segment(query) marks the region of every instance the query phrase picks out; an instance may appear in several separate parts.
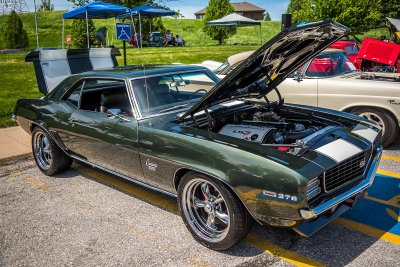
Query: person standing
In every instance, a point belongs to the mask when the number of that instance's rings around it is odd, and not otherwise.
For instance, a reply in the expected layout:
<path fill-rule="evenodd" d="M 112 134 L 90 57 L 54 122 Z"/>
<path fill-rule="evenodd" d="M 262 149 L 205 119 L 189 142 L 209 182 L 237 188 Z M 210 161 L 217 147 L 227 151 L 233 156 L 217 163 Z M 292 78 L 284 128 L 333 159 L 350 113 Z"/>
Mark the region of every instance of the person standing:
<path fill-rule="evenodd" d="M 106 35 L 107 29 L 106 27 L 102 27 L 98 29 L 95 33 L 95 37 L 98 42 L 98 47 L 99 49 L 102 43 L 104 48 L 106 47 L 106 37 L 105 39 Z"/>

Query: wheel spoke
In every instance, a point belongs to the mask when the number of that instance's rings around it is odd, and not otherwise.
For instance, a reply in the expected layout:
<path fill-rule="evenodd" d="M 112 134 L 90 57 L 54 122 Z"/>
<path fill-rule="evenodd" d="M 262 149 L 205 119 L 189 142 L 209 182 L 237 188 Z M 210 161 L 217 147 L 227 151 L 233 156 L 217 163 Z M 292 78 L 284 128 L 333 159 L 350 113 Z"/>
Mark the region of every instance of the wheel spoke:
<path fill-rule="evenodd" d="M 213 213 L 209 213 L 208 215 L 207 224 L 209 228 L 210 226 L 210 229 L 215 230 L 216 230 L 215 221 L 215 217 Z"/>
<path fill-rule="evenodd" d="M 200 208 L 204 208 L 205 204 L 203 203 L 205 202 L 196 197 L 194 197 L 194 207 Z"/>
<path fill-rule="evenodd" d="M 226 214 L 222 212 L 218 211 L 216 211 L 216 215 L 223 223 L 228 224 L 229 222 L 229 216 Z"/>
<path fill-rule="evenodd" d="M 207 200 L 210 198 L 210 193 L 209 184 L 204 182 L 203 184 L 202 182 L 201 189 L 204 196 Z"/>
<path fill-rule="evenodd" d="M 222 203 L 223 201 L 224 203 L 224 200 L 221 194 L 220 193 L 214 201 L 214 204 L 217 205 Z"/>

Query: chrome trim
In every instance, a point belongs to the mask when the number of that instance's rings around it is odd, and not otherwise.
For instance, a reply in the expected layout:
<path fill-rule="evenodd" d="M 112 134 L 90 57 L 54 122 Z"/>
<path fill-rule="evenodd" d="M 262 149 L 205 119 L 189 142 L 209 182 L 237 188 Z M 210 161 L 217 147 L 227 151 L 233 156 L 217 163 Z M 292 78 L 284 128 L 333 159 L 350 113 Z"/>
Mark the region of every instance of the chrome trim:
<path fill-rule="evenodd" d="M 306 209 L 302 210 L 311 214 L 310 218 L 305 218 L 300 211 L 300 213 L 304 219 L 308 219 L 313 218 L 335 206 L 354 196 L 371 186 L 374 180 L 377 169 L 382 156 L 383 147 L 377 148 L 377 154 L 374 160 L 371 165 L 366 177 L 363 182 L 347 191 L 332 199 L 310 210 Z"/>
<path fill-rule="evenodd" d="M 88 161 L 72 155 L 68 155 L 72 158 L 78 161 L 82 162 L 91 166 L 102 170 L 117 176 L 135 183 L 152 190 L 157 191 L 176 198 L 177 196 L 178 195 L 167 191 L 150 185 L 132 178 L 119 173 L 108 169 L 99 165 L 92 163 Z"/>
<path fill-rule="evenodd" d="M 17 117 L 14 113 L 13 115 L 12 113 L 11 118 L 13 121 L 17 121 Z"/>

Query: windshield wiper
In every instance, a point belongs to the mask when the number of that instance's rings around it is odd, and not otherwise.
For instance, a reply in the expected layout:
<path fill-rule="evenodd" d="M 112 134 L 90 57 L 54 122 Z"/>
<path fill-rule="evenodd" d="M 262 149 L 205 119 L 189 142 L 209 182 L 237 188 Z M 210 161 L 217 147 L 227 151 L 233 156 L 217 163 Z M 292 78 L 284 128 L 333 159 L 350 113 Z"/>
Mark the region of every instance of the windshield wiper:
<path fill-rule="evenodd" d="M 168 108 L 164 109 L 158 112 L 159 113 L 163 113 L 174 110 L 189 106 L 190 104 L 191 103 L 187 103 L 185 104 L 178 105 Z"/>

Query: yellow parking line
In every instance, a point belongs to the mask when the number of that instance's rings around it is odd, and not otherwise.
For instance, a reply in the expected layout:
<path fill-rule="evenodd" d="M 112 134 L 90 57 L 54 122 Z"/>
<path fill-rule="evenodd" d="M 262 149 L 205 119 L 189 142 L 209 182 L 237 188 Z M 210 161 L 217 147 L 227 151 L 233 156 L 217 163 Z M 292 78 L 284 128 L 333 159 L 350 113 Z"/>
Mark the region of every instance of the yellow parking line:
<path fill-rule="evenodd" d="M 387 205 L 392 206 L 398 208 L 400 208 L 400 204 L 398 204 L 400 201 L 400 194 L 398 195 L 397 195 L 388 200 L 384 200 L 377 198 L 372 197 L 368 195 L 367 195 L 363 198 L 368 199 L 377 202 Z"/>
<path fill-rule="evenodd" d="M 178 208 L 175 202 L 172 202 L 163 198 L 159 196 L 146 191 L 137 187 L 134 187 L 126 183 L 112 177 L 108 175 L 97 171 L 93 169 L 82 166 L 79 166 L 74 168 L 78 169 L 77 170 L 87 175 L 95 178 L 120 189 L 146 200 L 164 208 L 171 211 L 175 213 L 179 213 Z"/>
<path fill-rule="evenodd" d="M 172 202 L 168 200 L 162 198 L 155 194 L 146 191 L 118 180 L 104 173 L 99 172 L 91 168 L 85 167 L 80 165 L 74 168 L 82 173 L 97 179 L 120 189 L 164 208 L 175 213 L 179 214 L 178 208 L 176 202 Z M 286 261 L 290 262 L 299 266 L 326 266 L 322 264 L 309 258 L 281 247 L 266 240 L 260 238 L 251 234 L 250 234 L 245 238 L 245 242 L 250 245 L 264 251 L 268 253 L 276 256 Z"/>
<path fill-rule="evenodd" d="M 357 222 L 340 217 L 334 220 L 334 222 L 340 225 L 366 234 L 395 244 L 400 245 L 400 236 L 384 231 L 368 225 Z"/>
<path fill-rule="evenodd" d="M 248 234 L 245 240 L 248 244 L 259 249 L 276 256 L 286 261 L 299 266 L 326 266 L 319 262 L 318 262 L 294 252 L 286 249 L 268 241 L 260 238 L 252 234 Z"/>
<path fill-rule="evenodd" d="M 43 190 L 47 190 L 50 188 L 45 184 L 40 182 L 33 178 L 25 178 L 28 182 L 32 184 L 38 188 Z"/>
<path fill-rule="evenodd" d="M 396 173 L 383 170 L 379 170 L 378 168 L 377 173 L 378 174 L 379 174 L 387 176 L 391 176 L 396 178 L 400 178 L 400 174 Z"/>
<path fill-rule="evenodd" d="M 390 156 L 386 155 L 382 155 L 383 160 L 384 159 L 387 159 L 396 161 L 400 161 L 400 158 L 398 157 Z"/>

